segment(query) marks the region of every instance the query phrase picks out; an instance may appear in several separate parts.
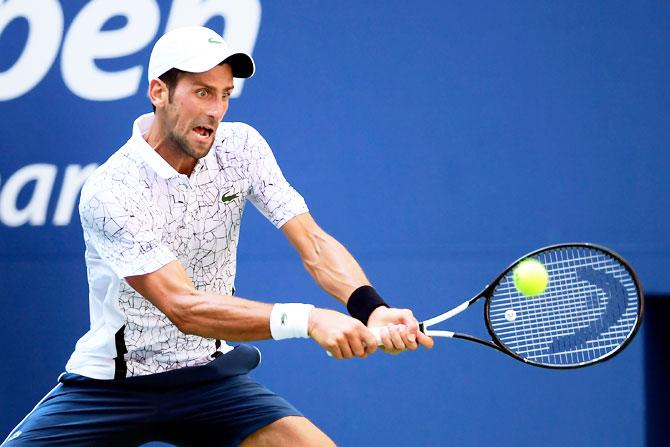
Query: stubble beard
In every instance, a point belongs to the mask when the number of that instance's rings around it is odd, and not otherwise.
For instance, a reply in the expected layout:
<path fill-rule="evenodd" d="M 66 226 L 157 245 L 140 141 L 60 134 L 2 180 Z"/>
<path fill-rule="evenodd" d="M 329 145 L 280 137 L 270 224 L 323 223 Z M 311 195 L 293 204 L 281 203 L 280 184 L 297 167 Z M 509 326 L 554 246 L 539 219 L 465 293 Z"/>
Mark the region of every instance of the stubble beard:
<path fill-rule="evenodd" d="M 199 152 L 195 150 L 191 147 L 183 136 L 177 134 L 171 130 L 168 136 L 168 140 L 181 150 L 185 154 L 192 158 L 197 160 L 206 156 L 209 152 L 213 144 L 213 140 L 204 152 Z"/>

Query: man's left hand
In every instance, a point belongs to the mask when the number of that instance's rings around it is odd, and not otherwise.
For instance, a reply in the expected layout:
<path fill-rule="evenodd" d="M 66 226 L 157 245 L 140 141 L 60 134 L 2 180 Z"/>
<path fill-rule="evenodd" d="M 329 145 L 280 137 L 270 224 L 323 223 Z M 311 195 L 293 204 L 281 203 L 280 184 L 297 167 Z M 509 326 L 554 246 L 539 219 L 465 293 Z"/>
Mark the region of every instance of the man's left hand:
<path fill-rule="evenodd" d="M 381 347 L 384 351 L 393 354 L 397 354 L 406 350 L 416 350 L 418 346 L 422 346 L 428 349 L 432 348 L 434 344 L 432 338 L 425 335 L 419 329 L 419 325 L 411 310 L 406 309 L 389 308 L 382 306 L 373 311 L 368 320 L 368 328 L 377 327 L 381 328 L 380 333 L 383 344 Z"/>

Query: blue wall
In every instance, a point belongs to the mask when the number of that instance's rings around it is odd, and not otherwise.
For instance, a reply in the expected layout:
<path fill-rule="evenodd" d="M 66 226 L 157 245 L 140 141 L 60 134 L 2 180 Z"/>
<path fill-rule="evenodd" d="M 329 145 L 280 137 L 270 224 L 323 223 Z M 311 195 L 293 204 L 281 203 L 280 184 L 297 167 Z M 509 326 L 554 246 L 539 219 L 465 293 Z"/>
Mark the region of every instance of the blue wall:
<path fill-rule="evenodd" d="M 7 433 L 52 385 L 88 322 L 83 243 L 76 213 L 69 214 L 81 169 L 103 161 L 129 137 L 132 119 L 149 109 L 146 93 L 146 64 L 152 44 L 184 7 L 197 21 L 227 33 L 228 39 L 251 47 L 258 66 L 257 76 L 247 81 L 225 119 L 252 123 L 270 142 L 287 178 L 303 193 L 317 221 L 355 254 L 373 282 L 391 303 L 412 308 L 423 318 L 470 297 L 511 261 L 536 247 L 562 241 L 591 241 L 615 248 L 637 268 L 646 290 L 668 294 L 670 264 L 668 154 L 670 119 L 670 4 L 657 1 L 627 2 L 477 1 L 291 2 L 221 1 L 193 7 L 190 0 L 93 2 L 48 0 L 33 14 L 28 1 L 11 0 L 0 3 L 0 273 L 2 361 L 0 365 L 0 433 Z M 469 343 L 439 341 L 434 351 L 341 362 L 330 360 L 310 341 L 261 342 L 265 360 L 254 376 L 287 397 L 342 445 L 453 445 L 644 446 L 643 337 L 639 337 L 617 359 L 591 369 L 558 372 L 531 368 Z M 264 300 L 310 301 L 322 306 L 337 306 L 314 285 L 279 232 L 250 207 L 245 214 L 240 243 L 237 287 L 239 295 Z M 123 94 L 90 77 L 81 48 L 95 56 L 97 72 L 116 73 L 140 68 L 137 81 L 122 82 Z M 109 48 L 92 38 L 85 39 L 87 26 L 124 41 Z M 454 321 L 453 328 L 469 331 L 482 325 L 477 311 Z M 20 54 L 32 44 L 35 50 L 19 69 Z M 113 98 L 92 100 L 90 91 Z M 14 18 L 22 8 L 31 19 Z M 29 182 L 31 172 L 41 180 Z"/>

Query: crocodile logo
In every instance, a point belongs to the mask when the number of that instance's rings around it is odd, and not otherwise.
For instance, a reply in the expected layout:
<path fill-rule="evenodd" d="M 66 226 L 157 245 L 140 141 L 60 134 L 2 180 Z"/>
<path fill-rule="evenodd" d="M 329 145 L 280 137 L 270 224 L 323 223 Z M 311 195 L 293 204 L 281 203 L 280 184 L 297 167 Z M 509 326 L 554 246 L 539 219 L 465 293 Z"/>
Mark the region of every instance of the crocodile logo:
<path fill-rule="evenodd" d="M 229 195 L 228 193 L 224 193 L 221 198 L 221 200 L 223 203 L 231 201 L 237 198 L 238 198 L 238 194 L 233 194 Z"/>

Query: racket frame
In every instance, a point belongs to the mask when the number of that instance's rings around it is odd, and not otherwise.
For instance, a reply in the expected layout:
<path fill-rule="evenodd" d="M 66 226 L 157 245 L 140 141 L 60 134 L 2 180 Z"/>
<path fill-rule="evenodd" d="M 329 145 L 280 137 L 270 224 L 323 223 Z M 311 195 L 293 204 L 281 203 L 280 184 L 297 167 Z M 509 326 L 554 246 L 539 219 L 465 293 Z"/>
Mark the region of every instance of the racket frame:
<path fill-rule="evenodd" d="M 550 369 L 573 369 L 588 366 L 608 360 L 619 354 L 632 340 L 640 328 L 644 310 L 643 290 L 637 275 L 628 262 L 620 255 L 608 248 L 593 243 L 577 242 L 575 243 L 563 243 L 546 246 L 538 249 L 523 256 L 512 263 L 478 294 L 468 300 L 446 312 L 424 321 L 419 324 L 419 328 L 425 335 L 462 339 L 478 343 L 493 348 L 529 365 Z M 490 299 L 502 279 L 522 261 L 544 252 L 568 247 L 575 248 L 596 249 L 612 257 L 622 264 L 630 275 L 636 287 L 638 303 L 638 311 L 636 323 L 631 332 L 621 345 L 603 357 L 588 362 L 566 365 L 552 365 L 535 362 L 520 356 L 509 349 L 500 341 L 491 327 L 490 316 Z M 490 341 L 466 334 L 449 331 L 428 329 L 432 326 L 447 320 L 464 311 L 481 298 L 485 298 L 484 315 L 487 330 L 491 337 Z"/>

